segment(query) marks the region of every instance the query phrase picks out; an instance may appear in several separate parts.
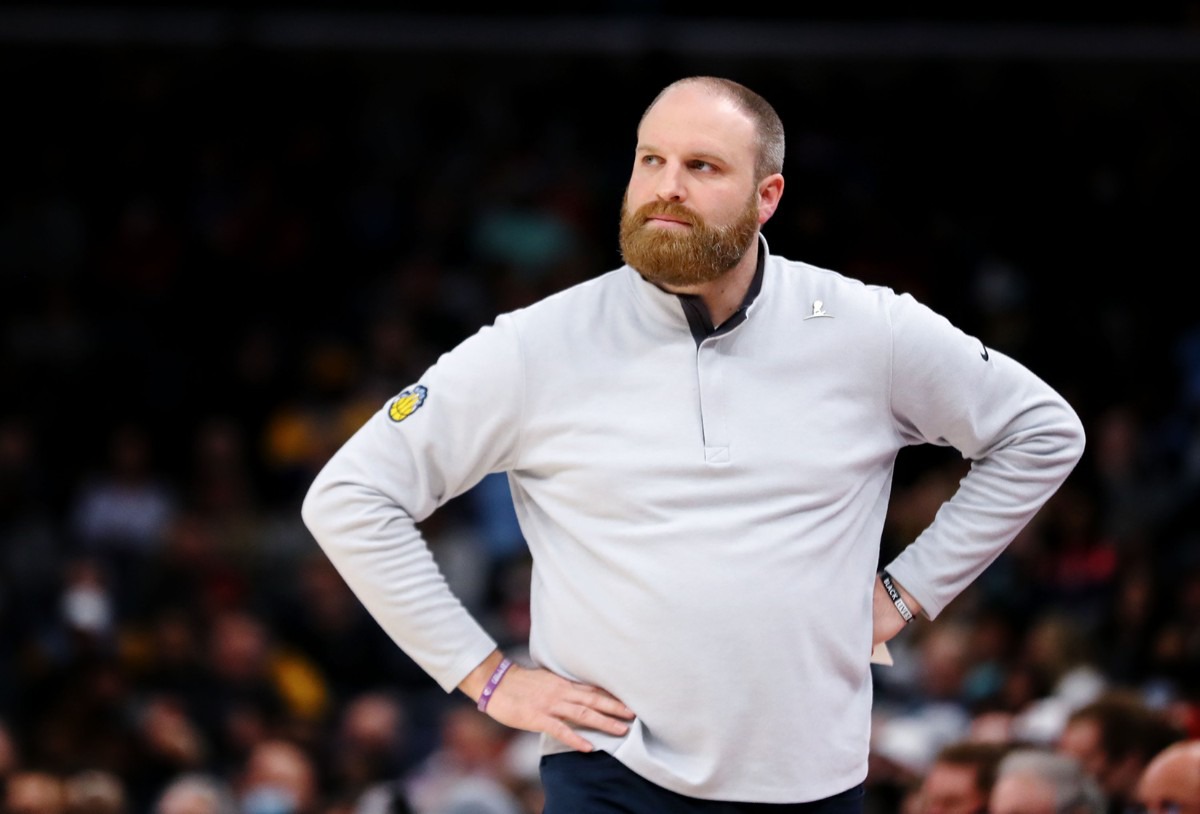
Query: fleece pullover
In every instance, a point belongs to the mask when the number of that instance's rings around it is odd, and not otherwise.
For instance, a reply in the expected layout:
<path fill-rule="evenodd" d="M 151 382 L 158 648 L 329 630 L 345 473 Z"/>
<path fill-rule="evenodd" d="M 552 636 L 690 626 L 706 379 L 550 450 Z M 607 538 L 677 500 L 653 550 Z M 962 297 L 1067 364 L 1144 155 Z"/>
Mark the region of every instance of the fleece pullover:
<path fill-rule="evenodd" d="M 623 738 L 583 730 L 583 736 L 653 783 L 698 798 L 774 803 L 801 802 L 830 796 L 865 780 L 870 739 L 872 598 L 895 461 L 900 450 L 915 443 L 953 446 L 969 463 L 968 473 L 932 523 L 886 567 L 933 619 L 997 557 L 1069 475 L 1083 451 L 1080 419 L 1060 394 L 1019 362 L 971 337 L 911 296 L 768 253 L 763 240 L 759 271 L 746 306 L 717 331 L 706 330 L 691 299 L 664 292 L 626 265 L 498 318 L 446 354 L 358 430 L 318 474 L 302 506 L 304 521 L 338 570 L 394 641 L 449 692 L 497 646 L 449 590 L 416 524 L 491 472 L 507 472 L 522 530 L 533 556 L 531 659 L 568 679 L 605 687 L 638 716 Z M 567 748 L 544 735 L 545 753 Z"/>

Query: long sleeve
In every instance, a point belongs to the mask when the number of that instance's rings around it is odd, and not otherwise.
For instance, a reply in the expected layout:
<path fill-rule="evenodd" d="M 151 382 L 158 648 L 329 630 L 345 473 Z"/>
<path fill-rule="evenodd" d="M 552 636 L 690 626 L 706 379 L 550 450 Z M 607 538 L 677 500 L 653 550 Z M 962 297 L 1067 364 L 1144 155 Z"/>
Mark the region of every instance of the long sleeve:
<path fill-rule="evenodd" d="M 1079 420 L 1061 397 L 1019 363 L 983 346 L 913 299 L 805 264 L 767 257 L 760 293 L 739 325 L 696 343 L 680 301 L 625 266 L 512 313 L 441 358 L 421 380 L 379 411 L 332 459 L 313 485 L 304 505 L 304 519 L 347 581 L 395 641 L 447 689 L 454 687 L 495 645 L 446 588 L 415 525 L 490 472 L 506 472 L 533 561 L 529 654 L 534 663 L 566 678 L 605 687 L 638 713 L 628 733 L 617 737 L 589 730 L 587 738 L 651 781 L 689 796 L 777 803 L 822 798 L 860 782 L 867 772 L 872 691 L 868 651 L 872 632 L 871 592 L 896 458 L 906 446 L 931 443 L 955 447 L 974 464 L 957 495 L 891 567 L 898 579 L 934 616 L 997 556 L 1068 475 L 1083 450 Z M 709 670 L 689 659 L 698 651 L 739 670 Z M 821 615 L 793 613 L 797 601 L 825 608 Z M 543 751 L 561 748 L 545 737 Z"/>
<path fill-rule="evenodd" d="M 1084 432 L 1080 419 L 1065 399 L 1031 371 L 1007 355 L 983 345 L 908 296 L 900 296 L 893 311 L 893 412 L 903 436 L 910 442 L 953 446 L 970 462 L 970 469 L 949 501 L 941 507 L 932 523 L 887 566 L 892 575 L 921 602 L 924 614 L 933 619 L 994 561 L 1070 475 L 1084 451 Z"/>
<path fill-rule="evenodd" d="M 330 459 L 312 482 L 300 509 L 305 524 L 343 578 L 392 639 L 445 689 L 450 691 L 496 647 L 493 640 L 451 592 L 417 526 L 437 508 L 474 485 L 488 473 L 506 468 L 516 448 L 523 390 L 520 351 L 512 326 L 504 317 L 445 354 L 415 383 L 384 405 Z"/>

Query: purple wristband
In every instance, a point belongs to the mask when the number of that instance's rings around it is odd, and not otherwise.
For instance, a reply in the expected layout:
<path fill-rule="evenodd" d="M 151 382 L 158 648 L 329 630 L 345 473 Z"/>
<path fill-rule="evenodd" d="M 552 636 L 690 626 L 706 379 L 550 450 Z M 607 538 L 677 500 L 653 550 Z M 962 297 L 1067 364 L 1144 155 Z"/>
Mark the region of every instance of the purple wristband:
<path fill-rule="evenodd" d="M 504 676 L 513 663 L 510 659 L 504 658 L 497 667 L 482 691 L 477 704 L 478 711 L 485 712 L 491 697 Z"/>

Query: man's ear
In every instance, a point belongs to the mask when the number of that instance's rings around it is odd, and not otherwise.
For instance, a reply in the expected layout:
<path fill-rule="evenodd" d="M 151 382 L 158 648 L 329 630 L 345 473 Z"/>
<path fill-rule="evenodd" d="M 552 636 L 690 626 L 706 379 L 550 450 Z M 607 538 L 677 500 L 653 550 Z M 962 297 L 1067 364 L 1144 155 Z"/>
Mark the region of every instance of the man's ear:
<path fill-rule="evenodd" d="M 774 214 L 779 204 L 784 188 L 784 179 L 782 174 L 775 173 L 762 180 L 758 186 L 759 202 L 758 206 L 759 214 L 758 220 L 760 225 L 765 224 Z"/>

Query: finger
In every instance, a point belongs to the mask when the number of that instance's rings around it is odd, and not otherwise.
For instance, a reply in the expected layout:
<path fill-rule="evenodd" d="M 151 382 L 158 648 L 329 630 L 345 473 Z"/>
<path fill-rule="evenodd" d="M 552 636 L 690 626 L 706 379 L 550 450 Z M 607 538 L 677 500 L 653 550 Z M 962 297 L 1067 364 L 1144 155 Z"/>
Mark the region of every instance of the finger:
<path fill-rule="evenodd" d="M 599 688 L 583 686 L 580 688 L 583 694 L 580 698 L 568 699 L 597 710 L 607 715 L 619 718 L 630 719 L 636 717 L 634 711 L 610 693 Z"/>
<path fill-rule="evenodd" d="M 627 733 L 629 728 L 628 724 L 623 721 L 602 713 L 593 708 L 581 705 L 573 705 L 569 719 L 584 727 L 614 735 L 623 735 Z"/>
<path fill-rule="evenodd" d="M 627 720 L 633 720 L 636 716 L 632 709 L 616 699 L 605 700 L 594 708 L 610 716 Z"/>
<path fill-rule="evenodd" d="M 564 744 L 580 752 L 593 752 L 594 746 L 562 721 L 558 719 L 552 719 L 551 723 L 546 727 L 544 731 Z"/>

